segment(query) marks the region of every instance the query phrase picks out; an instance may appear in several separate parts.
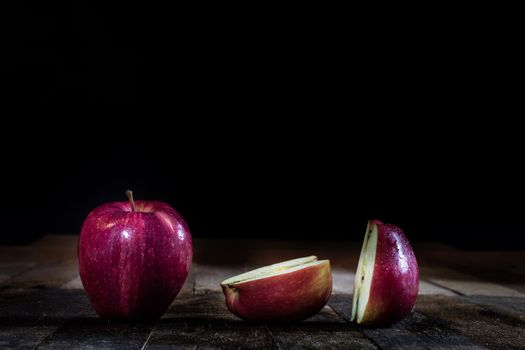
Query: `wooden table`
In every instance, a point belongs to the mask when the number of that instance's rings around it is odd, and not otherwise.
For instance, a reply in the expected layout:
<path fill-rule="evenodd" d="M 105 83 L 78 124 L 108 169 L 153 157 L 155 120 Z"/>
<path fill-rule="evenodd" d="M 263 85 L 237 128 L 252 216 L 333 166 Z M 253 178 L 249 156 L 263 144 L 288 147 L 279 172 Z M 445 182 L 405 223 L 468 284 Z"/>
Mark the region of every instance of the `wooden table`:
<path fill-rule="evenodd" d="M 354 273 L 360 249 L 359 244 L 348 242 L 296 242 L 290 241 L 210 240 L 198 239 L 194 241 L 195 255 L 193 267 L 185 286 L 168 311 L 159 322 L 151 324 L 107 322 L 99 319 L 92 309 L 84 293 L 77 273 L 76 252 L 77 236 L 50 235 L 27 246 L 0 246 L 0 349 L 139 349 L 256 348 L 399 349 L 525 349 L 525 252 L 464 251 L 438 244 L 418 244 L 415 249 L 421 269 L 420 295 L 414 311 L 407 319 L 389 328 L 380 329 L 364 328 L 348 322 Z M 241 321 L 227 311 L 219 285 L 220 280 L 255 267 L 311 254 L 331 260 L 334 279 L 334 292 L 327 306 L 316 316 L 303 322 L 287 324 L 260 324 Z"/>

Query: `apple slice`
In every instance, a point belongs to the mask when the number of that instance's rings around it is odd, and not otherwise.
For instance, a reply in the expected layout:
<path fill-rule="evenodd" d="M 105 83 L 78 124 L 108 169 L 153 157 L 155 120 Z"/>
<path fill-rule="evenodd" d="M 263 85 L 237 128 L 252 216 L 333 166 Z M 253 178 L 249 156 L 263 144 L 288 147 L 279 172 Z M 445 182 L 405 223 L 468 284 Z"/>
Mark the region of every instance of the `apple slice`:
<path fill-rule="evenodd" d="M 256 269 L 224 280 L 221 284 L 228 310 L 237 316 L 245 320 L 258 321 L 299 321 L 317 314 L 325 305 L 331 295 L 332 285 L 332 279 L 329 260 L 318 260 L 316 256 L 311 256 L 283 262 Z"/>
<path fill-rule="evenodd" d="M 411 245 L 402 230 L 397 226 L 390 224 L 385 224 L 377 220 L 370 220 L 368 224 L 359 260 L 355 279 L 351 320 L 363 325 L 378 326 L 386 326 L 394 323 L 406 317 L 412 310 L 417 298 L 419 287 L 419 271 L 417 261 Z"/>

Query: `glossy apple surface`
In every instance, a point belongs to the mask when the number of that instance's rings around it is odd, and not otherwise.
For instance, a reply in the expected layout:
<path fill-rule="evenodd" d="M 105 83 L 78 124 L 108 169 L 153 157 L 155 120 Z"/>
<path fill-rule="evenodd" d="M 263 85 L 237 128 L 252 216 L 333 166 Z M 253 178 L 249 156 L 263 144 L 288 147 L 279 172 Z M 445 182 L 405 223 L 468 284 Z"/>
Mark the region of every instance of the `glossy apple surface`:
<path fill-rule="evenodd" d="M 359 261 L 354 287 L 354 296 L 352 312 L 352 320 L 356 320 L 360 324 L 375 326 L 385 326 L 390 325 L 406 317 L 414 307 L 417 298 L 419 287 L 419 272 L 417 260 L 408 239 L 400 228 L 391 224 L 385 224 L 377 220 L 369 221 Z"/>
<path fill-rule="evenodd" d="M 80 277 L 86 292 L 96 312 L 104 319 L 145 320 L 157 319 L 165 312 L 180 290 L 188 274 L 192 260 L 192 241 L 189 229 L 182 217 L 168 204 L 157 201 L 135 201 L 133 211 L 131 202 L 115 202 L 102 205 L 93 210 L 85 220 L 82 227 L 78 244 L 78 257 Z"/>
<path fill-rule="evenodd" d="M 221 284 L 226 300 L 226 307 L 235 315 L 245 320 L 258 321 L 299 321 L 317 314 L 326 304 L 331 294 L 332 286 L 332 279 L 329 260 L 318 261 L 316 256 L 296 259 L 260 268 L 225 280 Z"/>

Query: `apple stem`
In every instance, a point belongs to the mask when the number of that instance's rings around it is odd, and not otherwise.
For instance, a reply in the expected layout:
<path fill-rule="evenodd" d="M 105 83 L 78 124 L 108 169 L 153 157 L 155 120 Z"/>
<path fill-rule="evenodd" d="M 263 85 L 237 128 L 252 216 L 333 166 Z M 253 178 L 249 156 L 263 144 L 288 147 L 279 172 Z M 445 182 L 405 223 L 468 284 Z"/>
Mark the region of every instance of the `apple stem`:
<path fill-rule="evenodd" d="M 126 197 L 127 196 L 131 206 L 132 211 L 135 212 L 135 203 L 133 197 L 133 192 L 130 190 L 126 190 L 125 195 L 126 193 Z"/>

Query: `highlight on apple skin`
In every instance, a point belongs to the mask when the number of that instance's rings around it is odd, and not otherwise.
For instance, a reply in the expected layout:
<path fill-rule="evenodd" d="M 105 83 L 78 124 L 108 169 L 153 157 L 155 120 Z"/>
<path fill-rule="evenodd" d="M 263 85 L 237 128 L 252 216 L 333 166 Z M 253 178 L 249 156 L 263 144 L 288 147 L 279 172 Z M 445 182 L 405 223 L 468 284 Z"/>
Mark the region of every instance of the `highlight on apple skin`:
<path fill-rule="evenodd" d="M 315 315 L 325 306 L 331 294 L 332 288 L 332 279 L 329 260 L 319 260 L 314 256 L 296 259 L 264 267 L 224 280 L 221 284 L 228 310 L 241 319 L 252 321 L 300 321 Z"/>
<path fill-rule="evenodd" d="M 414 307 L 417 298 L 419 287 L 419 272 L 417 260 L 408 239 L 400 228 L 391 224 L 385 224 L 378 220 L 370 220 L 368 225 L 360 256 L 355 279 L 352 312 L 352 321 L 356 320 L 358 324 L 373 326 L 387 326 L 399 321 L 408 315 Z"/>
<path fill-rule="evenodd" d="M 104 204 L 94 209 L 85 220 L 82 227 L 78 244 L 78 257 L 80 277 L 85 290 L 94 309 L 103 319 L 136 320 L 154 320 L 160 318 L 169 307 L 183 285 L 192 263 L 192 239 L 188 226 L 178 212 L 166 203 L 155 201 L 134 201 L 129 190 L 130 202 L 114 202 Z"/>

